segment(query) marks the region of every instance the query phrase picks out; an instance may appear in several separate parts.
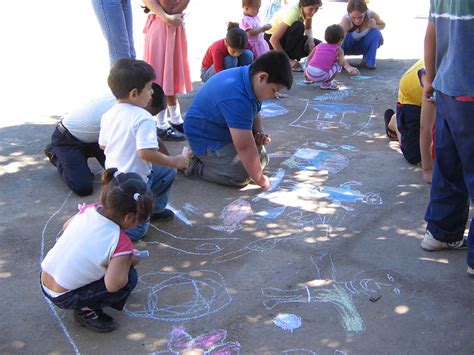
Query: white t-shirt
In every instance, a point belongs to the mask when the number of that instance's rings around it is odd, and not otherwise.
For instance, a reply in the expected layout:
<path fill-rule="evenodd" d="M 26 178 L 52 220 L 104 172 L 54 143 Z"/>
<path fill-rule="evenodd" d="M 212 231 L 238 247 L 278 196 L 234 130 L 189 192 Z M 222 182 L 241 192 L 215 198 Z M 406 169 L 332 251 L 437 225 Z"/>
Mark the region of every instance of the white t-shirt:
<path fill-rule="evenodd" d="M 72 219 L 62 235 L 46 256 L 41 264 L 42 270 L 50 274 L 60 286 L 69 290 L 73 290 L 94 282 L 104 277 L 108 265 L 112 257 L 133 254 L 133 244 L 122 229 L 115 223 L 97 212 L 97 205 L 87 205 Z"/>
<path fill-rule="evenodd" d="M 151 171 L 152 164 L 141 159 L 138 155 L 138 150 L 143 149 L 158 149 L 158 140 L 156 130 L 156 122 L 153 116 L 149 112 L 142 108 L 126 103 L 117 103 L 102 116 L 101 126 L 99 138 L 99 145 L 105 146 L 104 152 L 106 157 L 105 168 L 116 168 L 122 173 L 134 172 L 140 175 L 146 183 L 147 178 Z"/>
<path fill-rule="evenodd" d="M 103 114 L 116 104 L 117 100 L 111 93 L 103 97 L 95 99 L 87 103 L 72 111 L 62 119 L 62 123 L 75 138 L 85 143 L 97 143 L 99 136 L 101 118 Z"/>

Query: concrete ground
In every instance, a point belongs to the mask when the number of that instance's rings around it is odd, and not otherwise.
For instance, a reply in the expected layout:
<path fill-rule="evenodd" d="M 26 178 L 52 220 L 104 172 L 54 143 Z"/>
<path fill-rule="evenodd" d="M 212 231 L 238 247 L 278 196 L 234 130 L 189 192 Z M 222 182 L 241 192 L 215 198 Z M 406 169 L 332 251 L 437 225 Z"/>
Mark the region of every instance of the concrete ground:
<path fill-rule="evenodd" d="M 0 158 L 0 226 L 2 246 L 0 253 L 0 289 L 1 295 L 0 354 L 61 353 L 107 354 L 150 353 L 180 354 L 194 348 L 196 354 L 371 354 L 376 353 L 471 354 L 474 348 L 472 317 L 473 282 L 466 275 L 465 251 L 427 253 L 418 248 L 425 226 L 423 218 L 429 197 L 429 186 L 423 183 L 420 168 L 408 164 L 398 150 L 397 144 L 389 142 L 384 133 L 383 112 L 395 102 L 399 78 L 421 53 L 406 48 L 408 55 L 394 42 L 386 42 L 376 71 L 363 71 L 364 80 L 353 80 L 344 73 L 337 78 L 342 90 L 331 92 L 302 84 L 302 73 L 297 73 L 289 98 L 264 103 L 265 128 L 274 138 L 267 150 L 272 158 L 267 171 L 273 182 L 273 190 L 264 193 L 254 185 L 238 190 L 177 176 L 169 203 L 178 214 L 174 221 L 155 225 L 137 248 L 151 254 L 137 266 L 140 280 L 123 313 L 111 312 L 121 326 L 111 334 L 94 334 L 74 324 L 71 313 L 51 306 L 42 297 L 38 282 L 39 263 L 54 243 L 65 220 L 76 211 L 78 203 L 95 201 L 98 196 L 99 184 L 93 196 L 81 198 L 70 193 L 42 153 L 62 109 L 62 103 L 51 103 L 48 116 L 43 108 L 37 106 L 38 117 L 33 120 L 35 98 L 19 107 L 13 120 L 2 114 Z M 412 32 L 413 41 L 421 43 L 425 21 L 411 12 L 403 22 Z M 200 84 L 196 82 L 194 92 L 180 99 L 185 112 Z M 324 12 L 339 11 L 341 4 L 325 3 Z M 166 143 L 174 154 L 181 150 L 183 143 Z M 388 23 L 399 9 L 387 8 L 385 15 Z M 382 1 L 370 0 L 373 8 Z M 387 38 L 396 36 L 387 28 Z M 51 71 L 58 82 L 63 79 Z"/>

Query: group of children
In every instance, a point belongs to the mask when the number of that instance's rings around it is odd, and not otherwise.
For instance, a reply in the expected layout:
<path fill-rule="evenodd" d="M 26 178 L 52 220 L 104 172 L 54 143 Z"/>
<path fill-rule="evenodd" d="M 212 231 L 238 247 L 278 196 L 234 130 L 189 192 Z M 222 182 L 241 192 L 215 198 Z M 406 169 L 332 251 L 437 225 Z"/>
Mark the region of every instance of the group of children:
<path fill-rule="evenodd" d="M 271 50 L 263 43 L 261 34 L 269 26 L 261 26 L 257 17 L 260 1 L 243 0 L 244 16 L 240 28 L 231 23 L 225 39 L 217 41 L 208 49 L 203 61 L 201 77 L 206 83 L 196 95 L 183 121 L 176 95 L 190 90 L 189 69 L 185 53 L 186 40 L 181 13 L 190 1 L 145 0 L 146 8 L 151 11 L 146 27 L 145 61 L 130 59 L 120 59 L 111 67 L 108 83 L 116 101 L 101 117 L 98 144 L 105 154 L 97 154 L 97 159 L 106 169 L 102 176 L 103 187 L 99 203 L 81 207 L 80 211 L 65 224 L 63 234 L 42 262 L 41 285 L 44 295 L 60 308 L 73 309 L 75 318 L 80 324 L 98 332 L 106 332 L 115 329 L 117 325 L 112 317 L 103 312 L 103 308 L 109 306 L 120 311 L 138 281 L 134 267 L 140 260 L 131 242 L 142 238 L 147 232 L 151 220 L 165 221 L 173 218 L 173 212 L 166 207 L 177 170 L 183 170 L 186 177 L 199 178 L 229 186 L 244 186 L 251 180 L 264 189 L 270 188 L 270 181 L 263 171 L 268 162 L 264 146 L 271 141 L 271 136 L 265 133 L 260 115 L 261 101 L 274 97 L 283 88 L 290 89 L 293 81 L 291 60 L 284 52 Z M 344 68 L 352 75 L 357 75 L 359 71 L 346 62 L 341 46 L 344 39 L 344 29 L 339 25 L 331 25 L 325 32 L 326 43 L 318 44 L 310 54 L 305 74 L 307 80 L 321 82 L 322 88 L 334 89 L 333 77 Z M 192 152 L 185 147 L 180 155 L 170 156 L 158 138 L 183 139 L 177 133 L 188 139 Z M 399 132 L 403 148 L 405 118 L 410 117 L 408 103 L 401 102 L 397 112 L 398 126 L 397 130 L 387 123 L 387 132 Z M 54 134 L 64 136 L 77 145 L 67 127 L 60 122 Z M 59 150 L 54 150 L 48 157 L 58 165 L 56 154 Z M 422 84 L 423 71 L 413 69 Z M 93 182 L 88 181 L 88 190 Z"/>

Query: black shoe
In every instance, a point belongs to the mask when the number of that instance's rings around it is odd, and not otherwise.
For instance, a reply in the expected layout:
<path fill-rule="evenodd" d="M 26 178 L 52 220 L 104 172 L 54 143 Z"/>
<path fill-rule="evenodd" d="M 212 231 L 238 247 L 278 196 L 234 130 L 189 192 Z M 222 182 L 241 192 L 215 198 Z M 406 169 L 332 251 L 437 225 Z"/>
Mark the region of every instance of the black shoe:
<path fill-rule="evenodd" d="M 172 127 L 181 133 L 185 134 L 184 133 L 184 128 L 183 123 L 179 124 L 176 124 L 170 123 Z"/>
<path fill-rule="evenodd" d="M 151 218 L 151 220 L 156 221 L 160 221 L 158 222 L 165 221 L 169 221 L 173 219 L 174 217 L 174 212 L 170 210 L 165 208 L 162 212 L 156 213 L 152 213 Z"/>
<path fill-rule="evenodd" d="M 48 144 L 44 149 L 44 153 L 51 163 L 52 164 L 55 166 L 57 165 L 55 163 L 56 157 L 54 153 L 52 144 Z"/>
<path fill-rule="evenodd" d="M 161 140 L 168 141 L 182 141 L 186 139 L 185 135 L 174 128 L 170 126 L 170 127 L 165 129 L 161 129 L 157 128 L 157 134 Z"/>
<path fill-rule="evenodd" d="M 102 333 L 111 332 L 117 328 L 117 324 L 113 318 L 105 313 L 101 310 L 74 310 L 74 318 L 76 322 L 80 325 L 85 327 L 95 332 Z"/>

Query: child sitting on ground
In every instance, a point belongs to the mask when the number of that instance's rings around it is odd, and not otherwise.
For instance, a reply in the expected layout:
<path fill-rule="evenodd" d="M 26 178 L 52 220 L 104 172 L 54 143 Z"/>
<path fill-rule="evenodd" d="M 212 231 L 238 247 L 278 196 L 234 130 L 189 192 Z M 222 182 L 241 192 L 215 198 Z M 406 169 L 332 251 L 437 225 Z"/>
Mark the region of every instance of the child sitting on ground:
<path fill-rule="evenodd" d="M 265 189 L 270 188 L 270 183 L 263 171 L 268 162 L 268 157 L 263 146 L 271 141 L 271 137 L 263 132 L 263 123 L 259 112 L 261 108 L 261 101 L 273 97 L 277 91 L 285 87 L 290 90 L 293 80 L 291 68 L 288 56 L 284 52 L 270 51 L 261 56 L 249 66 L 230 69 L 217 74 L 204 85 L 196 95 L 187 113 L 185 123 L 185 133 L 195 155 L 189 166 L 184 172 L 185 176 L 192 178 L 198 178 L 217 183 L 230 186 L 244 186 L 252 180 L 258 185 Z"/>
<path fill-rule="evenodd" d="M 239 24 L 234 22 L 229 22 L 226 37 L 215 42 L 208 48 L 202 61 L 201 74 L 201 79 L 204 83 L 215 74 L 225 69 L 226 69 L 248 65 L 254 60 L 253 52 L 248 48 L 248 37 L 246 32 L 239 28 Z"/>
<path fill-rule="evenodd" d="M 154 196 L 154 204 L 151 218 L 158 221 L 170 221 L 174 216 L 173 212 L 166 208 L 171 187 L 176 175 L 176 169 L 185 169 L 188 165 L 188 158 L 191 153 L 185 147 L 182 154 L 175 156 L 169 156 L 160 151 L 157 138 L 156 123 L 151 114 L 145 110 L 152 96 L 152 81 L 156 78 L 153 68 L 144 61 L 129 59 L 121 59 L 115 63 L 110 72 L 108 79 L 108 83 L 112 92 L 117 99 L 117 104 L 104 114 L 102 118 L 99 139 L 99 144 L 104 150 L 106 158 L 105 167 L 116 167 L 123 172 L 133 172 L 138 173 L 150 188 Z M 126 231 L 127 235 L 133 240 L 142 239 L 148 230 L 150 221 L 149 220 Z"/>
<path fill-rule="evenodd" d="M 100 197 L 100 204 L 83 205 L 78 213 L 65 223 L 63 233 L 41 263 L 41 287 L 44 294 L 56 306 L 63 309 L 73 309 L 74 319 L 81 325 L 95 332 L 109 332 L 117 327 L 116 321 L 102 310 L 106 306 L 121 311 L 124 307 L 128 297 L 137 284 L 137 274 L 134 267 L 139 261 L 132 244 L 124 231 L 148 219 L 151 211 L 153 196 L 140 176 L 134 173 L 120 174 L 117 169 L 107 169 L 102 176 L 103 188 Z"/>
<path fill-rule="evenodd" d="M 344 37 L 344 29 L 339 25 L 335 24 L 326 28 L 325 33 L 325 39 L 326 43 L 323 42 L 317 45 L 308 56 L 308 64 L 305 73 L 306 82 L 316 82 L 320 83 L 320 88 L 327 90 L 338 90 L 339 88 L 337 84 L 333 79 L 343 68 L 351 75 L 360 75 L 358 69 L 352 66 L 345 60 L 344 53 L 341 47 Z"/>
<path fill-rule="evenodd" d="M 241 21 L 240 26 L 243 30 L 247 32 L 248 38 L 248 42 L 250 43 L 254 57 L 255 59 L 270 50 L 268 43 L 265 41 L 263 32 L 267 31 L 271 28 L 271 24 L 267 24 L 261 27 L 260 19 L 258 15 L 261 4 L 261 0 L 242 0 L 242 6 L 244 11 L 244 15 Z"/>
<path fill-rule="evenodd" d="M 406 160 L 411 164 L 416 165 L 422 162 L 423 178 L 426 183 L 431 183 L 432 177 L 432 139 L 436 113 L 436 109 L 433 103 L 429 103 L 423 100 L 423 87 L 426 80 L 426 73 L 424 60 L 420 59 L 411 67 L 406 71 L 400 80 L 396 109 L 396 113 L 391 109 L 386 110 L 384 114 L 386 135 L 391 139 L 399 141 L 401 150 Z"/>

